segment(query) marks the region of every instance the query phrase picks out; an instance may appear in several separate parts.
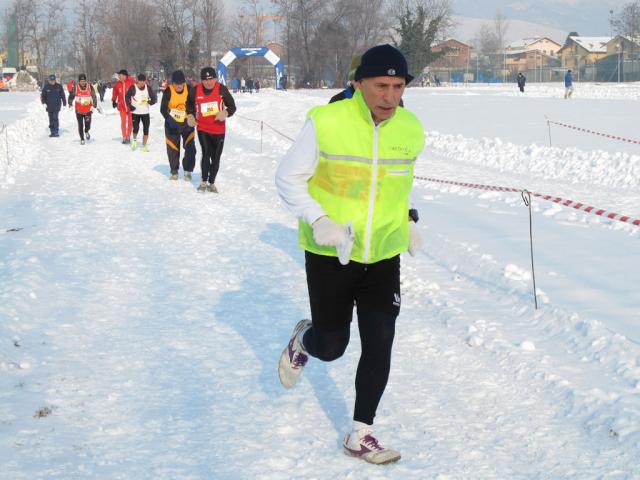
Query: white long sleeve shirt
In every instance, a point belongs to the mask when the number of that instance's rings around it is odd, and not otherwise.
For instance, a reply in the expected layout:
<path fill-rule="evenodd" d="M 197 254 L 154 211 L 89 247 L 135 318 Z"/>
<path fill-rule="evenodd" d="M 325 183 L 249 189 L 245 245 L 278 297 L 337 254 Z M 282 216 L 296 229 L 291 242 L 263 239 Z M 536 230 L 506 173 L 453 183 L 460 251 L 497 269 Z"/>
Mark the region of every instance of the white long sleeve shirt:
<path fill-rule="evenodd" d="M 293 214 L 311 224 L 321 217 L 327 215 L 316 200 L 312 198 L 308 191 L 308 180 L 314 175 L 318 162 L 318 148 L 314 123 L 308 118 L 293 144 L 285 155 L 277 169 L 275 181 L 279 196 Z"/>

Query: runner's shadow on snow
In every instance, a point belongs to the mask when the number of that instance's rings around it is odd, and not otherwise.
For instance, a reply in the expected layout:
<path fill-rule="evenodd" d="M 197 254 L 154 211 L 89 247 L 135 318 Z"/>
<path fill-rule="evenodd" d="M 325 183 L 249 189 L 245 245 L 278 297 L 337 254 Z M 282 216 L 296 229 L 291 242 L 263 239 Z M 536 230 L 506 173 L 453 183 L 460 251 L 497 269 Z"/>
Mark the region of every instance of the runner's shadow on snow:
<path fill-rule="evenodd" d="M 304 253 L 298 245 L 298 234 L 297 229 L 294 229 L 281 224 L 270 223 L 260 236 L 260 240 L 267 245 L 274 247 L 282 251 L 291 257 L 299 265 L 303 268 L 305 267 Z"/>
<path fill-rule="evenodd" d="M 192 172 L 192 180 L 189 182 L 184 182 L 183 177 L 184 172 L 180 168 L 179 175 L 180 184 L 184 183 L 189 184 L 195 184 L 197 185 L 201 183 L 201 173 Z M 167 164 L 158 164 L 153 167 L 153 170 L 157 172 L 166 177 L 168 177 L 170 173 L 170 166 Z"/>
<path fill-rule="evenodd" d="M 309 313 L 292 311 L 290 296 L 282 293 L 280 287 L 273 277 L 268 275 L 261 276 L 254 271 L 251 277 L 245 280 L 238 290 L 223 294 L 213 311 L 216 319 L 225 321 L 240 334 L 257 359 L 258 379 L 258 386 L 271 402 L 276 403 L 283 395 L 299 395 L 295 390 L 303 387 L 305 381 L 309 382 L 318 402 L 338 433 L 337 441 L 341 442 L 341 435 L 350 422 L 350 415 L 343 394 L 329 374 L 327 364 L 312 358 L 305 369 L 299 385 L 290 391 L 284 389 L 280 383 L 277 372 L 279 358 L 290 337 L 292 329 L 298 320 L 307 317 Z"/>

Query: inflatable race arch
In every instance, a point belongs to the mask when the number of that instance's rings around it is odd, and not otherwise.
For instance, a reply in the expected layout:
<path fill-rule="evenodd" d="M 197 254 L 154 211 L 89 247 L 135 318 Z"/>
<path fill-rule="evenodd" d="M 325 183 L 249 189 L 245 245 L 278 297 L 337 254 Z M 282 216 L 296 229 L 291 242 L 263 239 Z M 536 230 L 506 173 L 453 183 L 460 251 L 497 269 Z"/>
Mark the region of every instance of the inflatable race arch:
<path fill-rule="evenodd" d="M 218 79 L 222 84 L 227 85 L 227 68 L 237 57 L 263 57 L 271 63 L 275 68 L 276 83 L 275 84 L 277 89 L 283 88 L 284 63 L 273 51 L 266 47 L 247 47 L 245 48 L 231 48 L 221 59 L 216 66 Z"/>

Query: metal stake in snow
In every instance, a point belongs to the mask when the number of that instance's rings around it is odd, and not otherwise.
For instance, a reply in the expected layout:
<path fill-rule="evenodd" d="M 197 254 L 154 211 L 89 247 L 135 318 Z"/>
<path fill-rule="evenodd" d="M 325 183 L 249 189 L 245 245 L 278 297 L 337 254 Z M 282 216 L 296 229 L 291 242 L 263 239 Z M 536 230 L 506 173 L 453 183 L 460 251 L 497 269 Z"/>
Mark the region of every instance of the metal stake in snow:
<path fill-rule="evenodd" d="M 537 300 L 537 294 L 535 277 L 534 260 L 533 248 L 532 225 L 531 198 L 531 193 L 526 189 L 521 192 L 521 194 L 524 204 L 528 207 L 529 217 L 530 244 L 531 265 L 533 284 L 534 305 L 536 310 L 538 309 Z"/>

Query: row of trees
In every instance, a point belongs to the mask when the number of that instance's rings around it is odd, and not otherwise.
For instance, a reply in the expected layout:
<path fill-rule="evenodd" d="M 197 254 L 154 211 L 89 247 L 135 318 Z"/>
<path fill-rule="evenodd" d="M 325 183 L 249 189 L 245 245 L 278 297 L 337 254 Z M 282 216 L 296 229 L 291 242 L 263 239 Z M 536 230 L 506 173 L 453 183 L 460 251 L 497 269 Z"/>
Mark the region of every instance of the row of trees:
<path fill-rule="evenodd" d="M 65 7 L 58 0 L 14 0 L 5 13 L 4 25 L 14 22 L 22 63 L 26 52 L 34 58 L 42 79 L 49 71 L 86 73 L 90 79 L 107 78 L 122 67 L 137 72 L 169 72 L 180 67 L 189 75 L 195 75 L 201 66 L 212 63 L 230 47 L 255 46 L 261 40 L 264 18 L 277 19 L 276 35 L 283 46 L 288 71 L 293 72 L 298 84 L 315 86 L 322 80 L 345 82 L 352 56 L 361 53 L 370 46 L 384 42 L 395 44 L 408 56 L 411 72 L 419 72 L 435 58 L 430 48 L 436 41 L 444 39 L 452 26 L 451 0 L 271 0 L 270 15 L 266 15 L 262 0 L 244 0 L 240 8 L 231 15 L 224 15 L 223 0 L 76 0 L 75 5 Z M 235 66 L 241 70 L 247 66 L 238 60 Z"/>
<path fill-rule="evenodd" d="M 612 30 L 617 34 L 627 36 L 636 40 L 640 38 L 640 0 L 635 0 L 622 6 L 621 10 L 616 14 L 612 11 L 611 23 Z"/>

